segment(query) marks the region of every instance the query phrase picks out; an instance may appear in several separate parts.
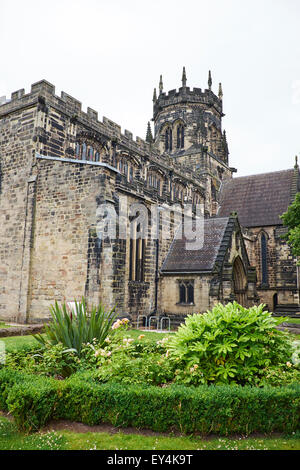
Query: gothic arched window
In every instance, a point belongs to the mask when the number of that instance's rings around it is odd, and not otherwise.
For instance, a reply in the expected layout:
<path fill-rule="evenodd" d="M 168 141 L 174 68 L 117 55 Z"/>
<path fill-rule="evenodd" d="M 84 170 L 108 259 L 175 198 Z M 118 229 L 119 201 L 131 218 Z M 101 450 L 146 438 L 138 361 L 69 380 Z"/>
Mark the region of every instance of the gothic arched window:
<path fill-rule="evenodd" d="M 82 147 L 82 160 L 86 160 L 87 147 L 85 142 L 84 144 L 83 142 Z"/>
<path fill-rule="evenodd" d="M 264 285 L 268 284 L 268 271 L 267 252 L 267 239 L 265 234 L 263 233 L 262 232 L 261 239 L 261 259 L 262 279 L 262 284 L 264 284 Z"/>
<path fill-rule="evenodd" d="M 192 280 L 190 281 L 179 281 L 179 304 L 183 304 L 188 305 L 194 304 L 194 281 Z"/>
<path fill-rule="evenodd" d="M 172 130 L 169 126 L 166 130 L 165 135 L 165 150 L 168 151 L 168 150 L 172 151 Z"/>
<path fill-rule="evenodd" d="M 169 149 L 169 135 L 168 128 L 165 132 L 165 151 L 168 151 Z"/>
<path fill-rule="evenodd" d="M 177 128 L 177 149 L 184 148 L 184 127 L 181 123 Z"/>
<path fill-rule="evenodd" d="M 80 154 L 80 145 L 77 141 L 76 146 L 75 152 L 76 158 L 79 158 Z"/>

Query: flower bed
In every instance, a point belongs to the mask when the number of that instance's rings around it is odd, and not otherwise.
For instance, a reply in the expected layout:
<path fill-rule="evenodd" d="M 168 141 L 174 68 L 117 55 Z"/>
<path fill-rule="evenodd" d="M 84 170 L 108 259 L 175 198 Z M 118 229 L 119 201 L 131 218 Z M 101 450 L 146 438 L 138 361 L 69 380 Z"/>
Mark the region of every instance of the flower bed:
<path fill-rule="evenodd" d="M 237 304 L 217 305 L 212 311 L 202 315 L 189 316 L 176 333 L 158 340 L 151 339 L 145 334 L 135 334 L 131 337 L 127 319 L 115 320 L 111 311 L 107 316 L 101 306 L 88 317 L 84 302 L 78 306 L 77 316 L 73 318 L 64 306 L 62 312 L 57 303 L 53 312 L 54 322 L 48 326 L 45 337 L 37 336 L 40 346 L 7 353 L 6 362 L 0 369 L 0 409 L 9 410 L 21 430 L 32 431 L 38 429 L 52 419 L 69 419 L 89 424 L 110 423 L 116 426 L 129 426 L 142 427 L 158 431 L 176 430 L 187 433 L 192 432 L 223 434 L 261 432 L 291 432 L 299 428 L 300 394 L 299 342 L 290 340 L 289 335 L 275 330 L 278 322 L 262 306 L 245 309 Z"/>

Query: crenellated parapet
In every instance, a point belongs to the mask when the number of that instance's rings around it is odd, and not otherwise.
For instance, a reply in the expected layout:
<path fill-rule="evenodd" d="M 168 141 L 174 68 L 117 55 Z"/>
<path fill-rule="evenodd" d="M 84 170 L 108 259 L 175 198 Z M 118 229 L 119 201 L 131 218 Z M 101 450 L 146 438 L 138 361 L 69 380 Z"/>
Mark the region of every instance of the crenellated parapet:
<path fill-rule="evenodd" d="M 221 83 L 219 83 L 218 96 L 212 91 L 212 75 L 210 71 L 208 77 L 208 88 L 204 89 L 188 87 L 186 71 L 184 66 L 182 76 L 182 86 L 178 89 L 170 90 L 167 94 L 163 90 L 163 81 L 160 75 L 159 94 L 154 88 L 153 101 L 154 141 L 160 152 L 169 154 L 177 164 L 181 163 L 186 168 L 191 168 L 194 172 L 202 175 L 207 174 L 217 179 L 219 185 L 223 178 L 231 177 L 231 171 L 228 165 L 228 146 L 225 131 L 222 130 L 223 106 L 223 91 Z"/>
<path fill-rule="evenodd" d="M 154 121 L 158 114 L 166 108 L 172 106 L 176 106 L 182 104 L 186 105 L 189 104 L 198 104 L 214 108 L 216 112 L 218 112 L 221 117 L 223 113 L 223 105 L 222 100 L 217 96 L 209 89 L 205 89 L 204 91 L 200 88 L 181 87 L 178 91 L 175 89 L 171 90 L 167 93 L 162 92 L 156 99 L 153 106 L 153 115 Z"/>
<path fill-rule="evenodd" d="M 64 91 L 58 96 L 53 85 L 45 80 L 33 84 L 29 93 L 22 89 L 13 92 L 9 100 L 3 98 L 0 103 L 0 121 L 15 114 L 22 116 L 30 111 L 34 124 L 32 131 L 32 142 L 37 154 L 43 157 L 66 160 L 66 164 L 72 161 L 80 161 L 101 166 L 101 163 L 114 167 L 120 172 L 122 184 L 128 190 L 135 188 L 149 197 L 157 198 L 162 202 L 166 200 L 180 202 L 193 199 L 193 194 L 198 194 L 200 199 L 205 200 L 205 187 L 201 179 L 192 169 L 171 158 L 169 154 L 165 152 L 161 153 L 159 149 L 153 142 L 149 142 L 139 137 L 133 138 L 133 133 L 127 129 L 123 131 L 120 125 L 105 116 L 99 120 L 97 111 L 89 107 L 84 111 L 81 102 Z"/>

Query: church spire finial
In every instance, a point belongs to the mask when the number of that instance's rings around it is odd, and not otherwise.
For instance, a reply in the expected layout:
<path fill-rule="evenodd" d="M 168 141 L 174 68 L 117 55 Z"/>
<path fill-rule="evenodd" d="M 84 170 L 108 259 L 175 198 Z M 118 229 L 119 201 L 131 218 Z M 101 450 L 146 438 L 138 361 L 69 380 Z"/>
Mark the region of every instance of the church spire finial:
<path fill-rule="evenodd" d="M 162 75 L 160 75 L 159 89 L 160 93 L 160 95 L 163 91 L 163 84 Z"/>
<path fill-rule="evenodd" d="M 212 86 L 212 77 L 211 72 L 209 69 L 208 84 L 209 90 L 211 90 Z"/>
<path fill-rule="evenodd" d="M 156 88 L 154 88 L 153 97 L 153 102 L 154 104 L 157 100 Z"/>
<path fill-rule="evenodd" d="M 187 80 L 185 66 L 183 67 L 182 80 L 182 86 L 185 87 L 186 87 L 186 84 Z"/>
<path fill-rule="evenodd" d="M 219 93 L 218 95 L 220 100 L 224 99 L 223 98 L 223 94 L 222 85 L 223 84 L 219 83 Z"/>
<path fill-rule="evenodd" d="M 154 140 L 153 138 L 150 122 L 149 120 L 147 126 L 146 138 L 146 142 L 149 142 L 147 143 L 152 144 Z"/>
<path fill-rule="evenodd" d="M 299 168 L 298 161 L 298 157 L 296 154 L 295 159 L 295 165 L 294 167 L 295 169 Z"/>

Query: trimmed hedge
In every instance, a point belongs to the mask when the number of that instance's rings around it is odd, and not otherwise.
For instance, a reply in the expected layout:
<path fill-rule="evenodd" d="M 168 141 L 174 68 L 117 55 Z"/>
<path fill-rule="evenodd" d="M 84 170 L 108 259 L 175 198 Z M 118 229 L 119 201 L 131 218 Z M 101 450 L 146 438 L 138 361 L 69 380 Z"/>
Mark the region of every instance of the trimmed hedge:
<path fill-rule="evenodd" d="M 263 388 L 232 386 L 203 386 L 197 387 L 173 386 L 164 388 L 139 386 L 126 386 L 114 383 L 98 384 L 89 373 L 78 373 L 64 381 L 60 381 L 22 373 L 3 367 L 0 371 L 0 408 L 7 410 L 13 415 L 20 430 L 30 432 L 38 429 L 52 419 L 66 419 L 92 425 L 108 422 L 114 426 L 144 428 L 162 432 L 177 430 L 183 433 L 194 433 L 227 435 L 236 433 L 247 434 L 254 432 L 268 433 L 273 432 L 291 432 L 299 429 L 300 406 L 300 385 L 284 387 L 267 387 Z"/>

